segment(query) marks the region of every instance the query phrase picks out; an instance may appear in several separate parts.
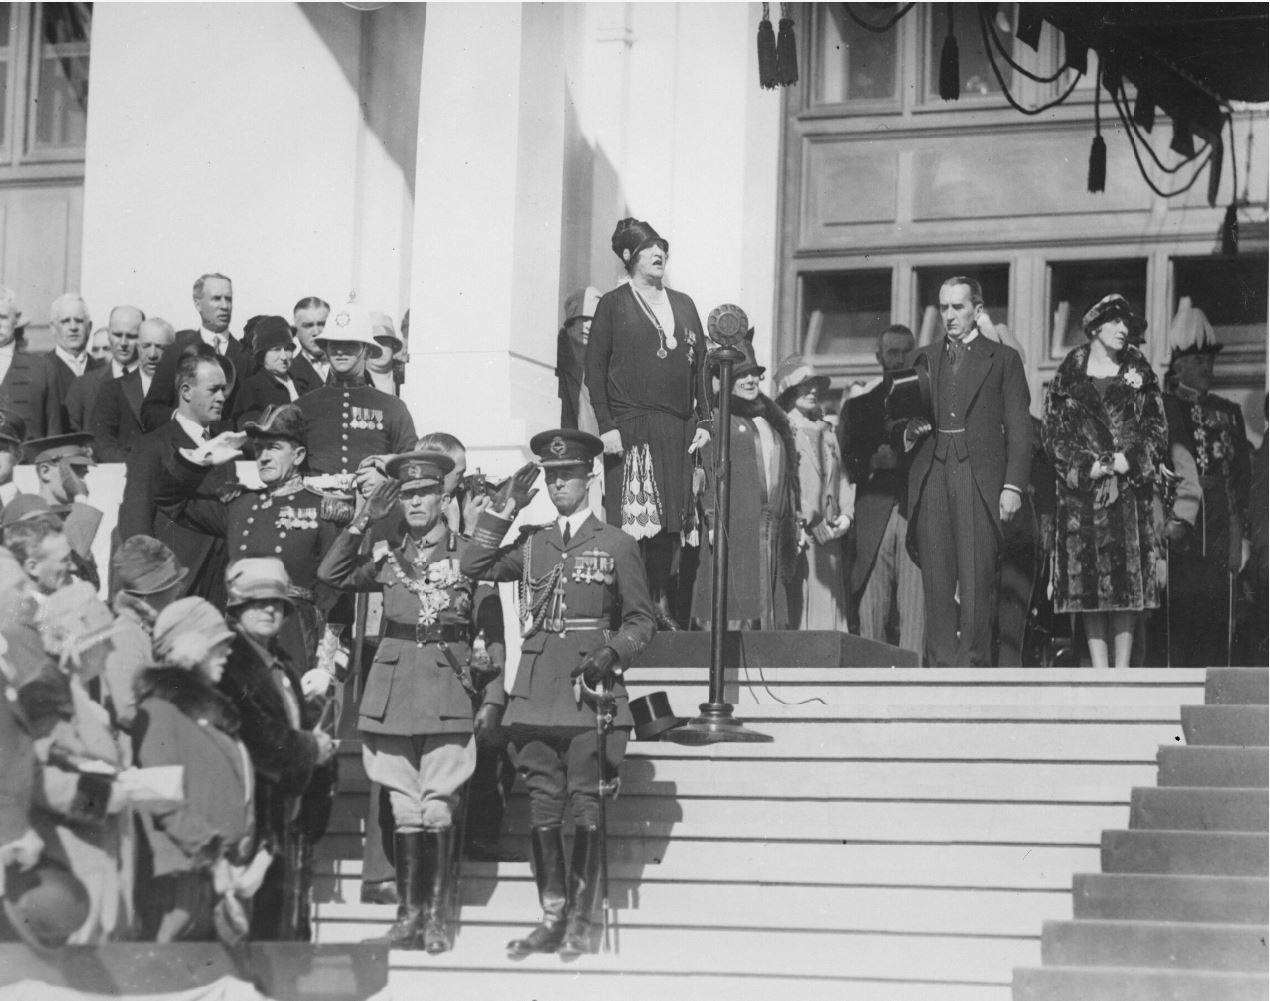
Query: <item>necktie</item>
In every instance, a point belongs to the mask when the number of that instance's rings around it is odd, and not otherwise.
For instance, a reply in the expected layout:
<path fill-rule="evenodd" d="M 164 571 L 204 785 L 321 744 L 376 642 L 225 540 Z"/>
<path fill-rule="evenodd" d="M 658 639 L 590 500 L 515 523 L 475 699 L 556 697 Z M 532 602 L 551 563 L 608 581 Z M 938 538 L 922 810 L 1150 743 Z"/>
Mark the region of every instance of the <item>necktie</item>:
<path fill-rule="evenodd" d="M 571 540 L 571 528 L 570 523 L 566 521 L 564 526 L 563 537 L 564 544 L 567 546 Z"/>
<path fill-rule="evenodd" d="M 215 348 L 217 355 L 223 356 L 225 352 L 226 346 L 224 335 L 217 334 L 215 337 Z"/>
<path fill-rule="evenodd" d="M 958 371 L 964 358 L 966 351 L 966 345 L 962 341 L 949 338 L 947 342 L 951 366 L 954 373 Z"/>

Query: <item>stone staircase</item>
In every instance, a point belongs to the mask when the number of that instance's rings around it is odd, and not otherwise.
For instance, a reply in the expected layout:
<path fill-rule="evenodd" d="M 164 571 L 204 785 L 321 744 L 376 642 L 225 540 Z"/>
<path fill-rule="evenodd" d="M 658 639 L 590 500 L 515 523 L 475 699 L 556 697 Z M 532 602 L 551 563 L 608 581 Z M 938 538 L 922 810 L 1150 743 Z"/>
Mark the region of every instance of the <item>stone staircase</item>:
<path fill-rule="evenodd" d="M 1180 707 L 1201 700 L 1204 672 L 1184 670 L 943 670 L 770 666 L 733 672 L 727 691 L 741 719 L 776 738 L 773 743 L 692 748 L 658 742 L 630 744 L 620 797 L 610 811 L 614 951 L 565 963 L 553 956 L 507 961 L 502 946 L 537 919 L 536 894 L 528 864 L 466 864 L 457 948 L 444 956 L 394 952 L 389 986 L 403 998 L 434 992 L 448 1000 L 625 998 L 664 993 L 698 998 L 890 1001 L 1009 1001 L 1012 970 L 1042 964 L 1041 926 L 1069 915 L 1073 876 L 1098 866 L 1098 831 L 1123 827 L 1130 814 L 1129 790 L 1154 781 L 1157 745 L 1181 745 Z M 318 942 L 347 942 L 380 933 L 391 920 L 391 908 L 357 904 L 366 795 L 356 742 L 342 749 L 343 791 L 320 860 L 316 913 Z M 677 712 L 688 716 L 706 696 L 704 669 L 641 667 L 631 695 L 666 689 Z M 517 790 L 506 823 L 507 838 L 526 848 L 524 796 Z"/>
<path fill-rule="evenodd" d="M 1205 704 L 1181 708 L 1184 743 L 1160 747 L 1158 786 L 1133 788 L 1128 830 L 1113 829 L 1102 832 L 1100 874 L 1078 874 L 1073 881 L 1074 920 L 1047 920 L 1042 927 L 1042 966 L 1015 970 L 1014 1001 L 1266 1001 L 1270 990 L 1267 974 L 1268 856 L 1267 746 L 1268 742 L 1267 669 L 1223 668 L 1208 671 Z"/>

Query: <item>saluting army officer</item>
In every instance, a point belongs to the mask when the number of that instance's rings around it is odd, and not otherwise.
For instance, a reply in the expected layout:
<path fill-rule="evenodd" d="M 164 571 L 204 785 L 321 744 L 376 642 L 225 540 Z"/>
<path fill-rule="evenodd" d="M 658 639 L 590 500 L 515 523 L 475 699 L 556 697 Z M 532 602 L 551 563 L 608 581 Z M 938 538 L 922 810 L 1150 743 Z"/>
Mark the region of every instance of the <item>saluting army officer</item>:
<path fill-rule="evenodd" d="M 559 429 L 540 433 L 531 440 L 559 517 L 508 547 L 501 544 L 518 510 L 529 502 L 537 473 L 532 463 L 517 472 L 481 516 L 460 565 L 463 572 L 485 580 L 521 581 L 522 654 L 504 721 L 512 759 L 528 787 L 534 871 L 543 912 L 542 922 L 523 938 L 508 943 L 509 957 L 552 951 L 568 956 L 591 951 L 591 920 L 599 887 L 599 767 L 594 708 L 579 698 L 580 689 L 605 689 L 616 699 L 615 731 L 607 742 L 607 773 L 617 771 L 633 724 L 621 680 L 623 671 L 656 633 L 653 605 L 637 545 L 628 535 L 596 518 L 587 505 L 593 460 L 604 448 L 599 438 L 579 430 Z M 574 849 L 567 889 L 562 832 L 568 806 L 575 821 Z"/>
<path fill-rule="evenodd" d="M 442 484 L 454 461 L 440 452 L 418 452 L 394 457 L 386 463 L 387 480 L 377 484 L 319 566 L 319 578 L 336 588 L 384 592 L 384 630 L 360 701 L 358 725 L 363 737 L 363 760 L 368 777 L 388 789 L 395 824 L 394 849 L 399 907 L 396 922 L 386 936 L 389 946 L 443 953 L 453 946 L 445 908 L 450 892 L 454 860 L 453 817 L 462 787 L 472 775 L 476 760 L 474 733 L 496 725 L 505 694 L 494 672 L 504 659 L 501 607 L 494 588 L 479 585 L 459 568 L 468 542 L 448 527 L 440 515 L 448 500 Z M 401 510 L 407 534 L 397 547 L 381 541 L 368 556 L 358 553 L 369 525 Z M 481 672 L 479 649 L 484 645 L 490 668 Z"/>
<path fill-rule="evenodd" d="M 39 495 L 52 507 L 70 506 L 64 521 L 64 531 L 72 549 L 73 574 L 96 588 L 100 587 L 100 575 L 91 549 L 103 516 L 99 510 L 84 502 L 89 493 L 85 482 L 90 467 L 95 466 L 92 445 L 94 440 L 92 434 L 77 432 L 27 441 L 26 446 L 31 464 L 35 466 L 39 482 Z"/>
<path fill-rule="evenodd" d="M 406 405 L 397 397 L 374 388 L 366 376 L 366 357 L 380 354 L 384 349 L 373 337 L 373 325 L 368 312 L 353 302 L 338 307 L 329 317 L 321 333 L 315 339 L 325 350 L 330 366 L 330 383 L 301 396 L 297 403 L 309 423 L 309 466 L 314 474 L 355 473 L 363 460 L 371 456 L 403 453 L 412 449 L 417 438 L 414 425 Z"/>

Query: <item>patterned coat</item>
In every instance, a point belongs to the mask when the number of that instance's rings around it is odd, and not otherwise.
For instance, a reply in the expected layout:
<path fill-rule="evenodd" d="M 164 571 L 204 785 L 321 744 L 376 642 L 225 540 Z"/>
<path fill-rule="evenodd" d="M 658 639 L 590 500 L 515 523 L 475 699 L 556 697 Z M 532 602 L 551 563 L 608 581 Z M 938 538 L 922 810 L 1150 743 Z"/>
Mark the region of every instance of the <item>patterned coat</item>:
<path fill-rule="evenodd" d="M 1167 453 L 1167 432 L 1157 378 L 1142 354 L 1132 347 L 1124 348 L 1118 373 L 1102 397 L 1086 372 L 1090 346 L 1081 344 L 1061 364 L 1047 394 L 1044 413 L 1045 446 L 1054 464 L 1057 483 L 1056 537 L 1053 560 L 1054 607 L 1057 613 L 1144 609 L 1159 606 L 1159 591 L 1155 571 L 1160 549 L 1153 518 L 1153 496 L 1160 463 Z M 1093 482 L 1088 475 L 1098 457 L 1118 452 L 1125 454 L 1130 472 Z"/>
<path fill-rule="evenodd" d="M 636 541 L 619 529 L 602 523 L 593 515 L 585 520 L 566 545 L 555 521 L 506 546 L 500 545 L 512 523 L 487 510 L 480 516 L 470 545 L 463 552 L 460 565 L 466 575 L 490 581 L 542 581 L 533 591 L 533 604 L 542 599 L 546 621 L 523 640 L 521 658 L 503 724 L 575 731 L 595 728 L 595 710 L 576 701 L 570 674 L 590 652 L 607 643 L 618 653 L 623 669 L 644 649 L 656 631 L 653 608 Z M 616 727 L 633 726 L 624 687 L 618 682 L 612 691 L 617 700 Z M 551 626 L 554 607 L 563 618 L 563 630 Z"/>

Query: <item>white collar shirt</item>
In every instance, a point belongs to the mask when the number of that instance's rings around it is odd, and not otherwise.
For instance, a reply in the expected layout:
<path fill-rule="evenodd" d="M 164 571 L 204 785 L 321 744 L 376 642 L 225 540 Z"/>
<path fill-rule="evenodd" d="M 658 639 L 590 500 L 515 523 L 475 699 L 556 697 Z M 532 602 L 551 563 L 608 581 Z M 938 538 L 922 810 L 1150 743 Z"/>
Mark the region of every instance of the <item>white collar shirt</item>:
<path fill-rule="evenodd" d="M 83 375 L 86 371 L 88 359 L 88 352 L 83 352 L 78 355 L 72 355 L 59 345 L 54 348 L 55 355 L 65 363 L 72 371 L 76 376 Z"/>

